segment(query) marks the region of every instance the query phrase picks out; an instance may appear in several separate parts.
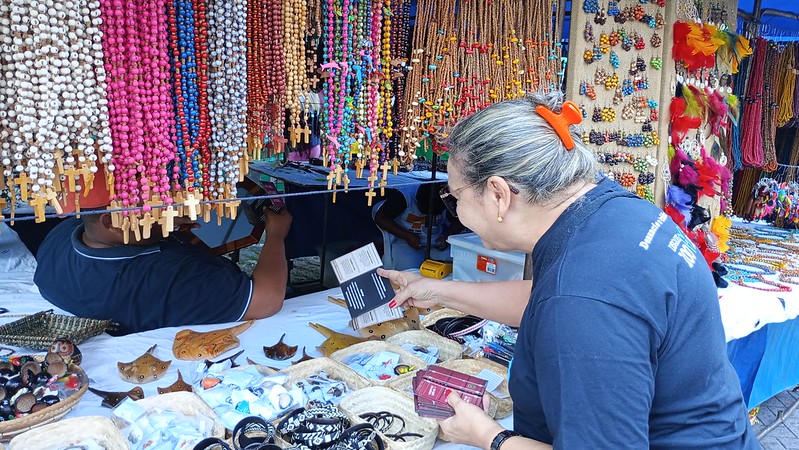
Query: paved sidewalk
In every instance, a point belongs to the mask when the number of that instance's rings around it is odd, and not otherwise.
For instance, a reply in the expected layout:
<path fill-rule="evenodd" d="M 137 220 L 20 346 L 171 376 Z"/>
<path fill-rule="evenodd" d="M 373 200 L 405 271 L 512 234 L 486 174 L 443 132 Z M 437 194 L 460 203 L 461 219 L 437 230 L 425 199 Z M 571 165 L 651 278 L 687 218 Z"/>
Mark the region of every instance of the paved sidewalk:
<path fill-rule="evenodd" d="M 761 443 L 764 450 L 774 450 L 795 449 L 799 450 L 799 409 L 797 409 L 778 426 L 761 439 Z M 795 402 L 799 400 L 799 391 L 795 392 L 790 389 L 776 395 L 760 405 L 760 409 L 757 417 L 758 423 L 754 425 L 754 431 L 758 434 L 770 425 L 775 421 L 779 412 L 788 410 Z"/>

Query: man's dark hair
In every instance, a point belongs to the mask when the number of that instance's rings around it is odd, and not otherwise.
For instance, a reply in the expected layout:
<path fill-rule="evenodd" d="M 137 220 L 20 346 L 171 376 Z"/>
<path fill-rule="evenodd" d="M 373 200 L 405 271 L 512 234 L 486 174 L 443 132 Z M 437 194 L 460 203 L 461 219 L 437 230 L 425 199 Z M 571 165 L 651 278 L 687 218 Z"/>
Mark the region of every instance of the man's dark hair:
<path fill-rule="evenodd" d="M 439 195 L 440 190 L 444 185 L 444 183 L 428 183 L 426 184 L 421 184 L 418 189 L 415 196 L 417 205 L 422 213 L 427 214 L 431 193 L 433 197 L 433 208 L 432 212 L 435 217 L 444 211 L 444 204 Z"/>

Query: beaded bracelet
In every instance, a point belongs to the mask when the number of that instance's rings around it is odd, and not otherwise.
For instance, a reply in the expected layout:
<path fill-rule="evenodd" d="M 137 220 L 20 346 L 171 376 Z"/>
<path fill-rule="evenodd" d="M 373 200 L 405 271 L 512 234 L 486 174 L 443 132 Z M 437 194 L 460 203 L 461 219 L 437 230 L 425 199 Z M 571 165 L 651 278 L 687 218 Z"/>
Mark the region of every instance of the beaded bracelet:
<path fill-rule="evenodd" d="M 736 277 L 738 278 L 733 278 L 732 282 L 744 287 L 770 292 L 791 292 L 792 288 L 788 286 L 775 282 L 764 279 L 762 275 L 752 275 L 747 277 L 741 276 Z M 745 278 L 753 280 L 767 285 L 774 286 L 774 288 L 767 288 L 758 286 L 748 285 L 745 282 Z"/>
<path fill-rule="evenodd" d="M 727 262 L 725 264 L 729 270 L 746 274 L 765 275 L 772 275 L 776 273 L 775 271 L 769 268 L 758 264 L 746 262 Z M 753 270 L 753 269 L 758 269 L 761 271 Z"/>

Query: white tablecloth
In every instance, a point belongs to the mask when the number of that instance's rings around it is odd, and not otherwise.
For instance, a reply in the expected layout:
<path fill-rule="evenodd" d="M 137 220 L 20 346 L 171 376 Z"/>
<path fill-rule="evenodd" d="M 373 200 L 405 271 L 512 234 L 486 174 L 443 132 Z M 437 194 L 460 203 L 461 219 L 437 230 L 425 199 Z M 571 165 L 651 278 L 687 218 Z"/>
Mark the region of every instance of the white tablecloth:
<path fill-rule="evenodd" d="M 346 325 L 349 317 L 346 309 L 326 301 L 328 295 L 341 297 L 341 291 L 337 288 L 287 300 L 282 310 L 276 316 L 256 321 L 252 327 L 239 336 L 242 346 L 219 357 L 224 357 L 244 349 L 237 362 L 244 364 L 246 356 L 261 364 L 281 368 L 291 363 L 269 360 L 263 355 L 262 347 L 275 344 L 284 332 L 286 344 L 301 346 L 295 359 L 299 359 L 303 346 L 310 356 L 321 356 L 316 347 L 326 338 L 306 325 L 310 322 L 317 322 L 337 331 L 355 333 Z M 174 336 L 180 329 L 189 328 L 198 331 L 207 331 L 234 325 L 226 324 L 159 329 L 115 338 L 104 333 L 79 345 L 83 355 L 82 367 L 88 375 L 92 386 L 105 391 L 126 391 L 135 386 L 119 378 L 116 363 L 131 361 L 156 343 L 155 357 L 165 360 L 173 360 L 168 372 L 161 381 L 142 385 L 146 396 L 157 395 L 156 388 L 170 385 L 176 380 L 179 369 L 188 383 L 191 379 L 198 362 L 182 361 L 174 358 L 171 349 Z M 720 290 L 720 301 L 722 316 L 728 341 L 745 336 L 771 322 L 782 322 L 799 316 L 799 291 L 777 295 L 731 284 L 729 288 Z M 32 281 L 35 261 L 15 235 L 5 224 L 0 223 L 0 306 L 10 309 L 9 315 L 28 314 L 49 309 L 63 313 L 41 297 Z M 100 406 L 100 398 L 88 391 L 68 417 L 95 415 L 108 416 L 110 410 Z M 462 447 L 454 444 L 439 442 L 437 447 L 447 450 Z M 16 320 L 20 317 L 0 316 L 0 324 Z M 507 427 L 511 428 L 511 419 L 507 418 L 501 422 Z"/>

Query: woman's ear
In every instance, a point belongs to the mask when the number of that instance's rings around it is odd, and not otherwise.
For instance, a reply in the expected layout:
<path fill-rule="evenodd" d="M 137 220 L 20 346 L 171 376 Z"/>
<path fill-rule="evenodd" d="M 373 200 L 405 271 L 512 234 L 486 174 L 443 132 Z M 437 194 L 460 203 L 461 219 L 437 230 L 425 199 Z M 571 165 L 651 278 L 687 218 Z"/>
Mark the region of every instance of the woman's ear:
<path fill-rule="evenodd" d="M 498 176 L 492 176 L 488 178 L 486 188 L 490 201 L 494 202 L 498 210 L 498 217 L 503 217 L 509 208 L 510 207 L 512 194 L 511 189 L 506 180 Z"/>

